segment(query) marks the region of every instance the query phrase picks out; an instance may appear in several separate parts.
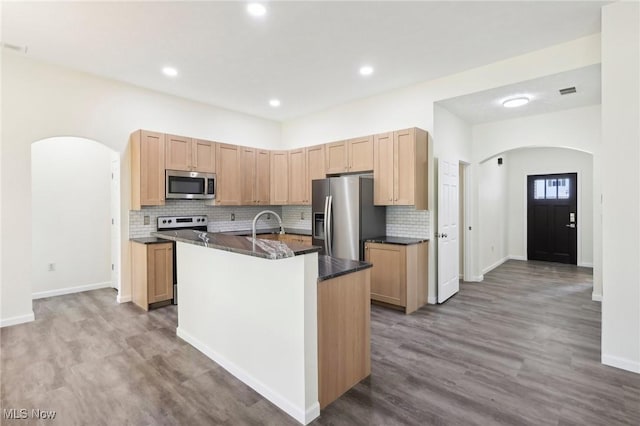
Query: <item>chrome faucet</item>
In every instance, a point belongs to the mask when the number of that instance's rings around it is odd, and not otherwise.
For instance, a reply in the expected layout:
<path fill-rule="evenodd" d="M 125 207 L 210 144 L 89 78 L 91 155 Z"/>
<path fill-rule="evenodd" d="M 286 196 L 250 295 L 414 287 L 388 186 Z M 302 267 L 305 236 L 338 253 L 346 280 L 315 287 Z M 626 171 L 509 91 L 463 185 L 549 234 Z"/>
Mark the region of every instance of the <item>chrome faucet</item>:
<path fill-rule="evenodd" d="M 257 221 L 259 217 L 265 214 L 273 214 L 277 218 L 280 228 L 280 234 L 285 234 L 284 229 L 281 218 L 276 212 L 269 210 L 265 210 L 260 212 L 254 217 L 252 225 L 252 237 L 255 241 L 256 237 L 256 227 Z"/>

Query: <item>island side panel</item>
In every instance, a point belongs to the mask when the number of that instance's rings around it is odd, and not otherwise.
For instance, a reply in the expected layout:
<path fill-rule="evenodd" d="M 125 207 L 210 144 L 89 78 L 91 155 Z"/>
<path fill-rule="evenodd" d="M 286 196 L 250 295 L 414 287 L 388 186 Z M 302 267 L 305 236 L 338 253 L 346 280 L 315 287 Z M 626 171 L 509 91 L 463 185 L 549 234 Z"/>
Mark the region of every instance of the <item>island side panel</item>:
<path fill-rule="evenodd" d="M 307 330 L 317 330 L 317 317 L 309 313 L 316 311 L 317 253 L 276 260 L 266 259 L 179 242 L 177 248 L 178 289 L 179 294 L 177 334 L 227 370 L 301 423 L 306 424 L 319 414 L 317 379 L 317 343 L 313 344 Z M 307 382 L 309 376 L 316 376 L 315 385 Z"/>
<path fill-rule="evenodd" d="M 356 272 L 323 281 L 318 283 L 318 307 L 319 393 L 320 409 L 324 408 L 371 373 L 370 350 L 370 268 Z"/>

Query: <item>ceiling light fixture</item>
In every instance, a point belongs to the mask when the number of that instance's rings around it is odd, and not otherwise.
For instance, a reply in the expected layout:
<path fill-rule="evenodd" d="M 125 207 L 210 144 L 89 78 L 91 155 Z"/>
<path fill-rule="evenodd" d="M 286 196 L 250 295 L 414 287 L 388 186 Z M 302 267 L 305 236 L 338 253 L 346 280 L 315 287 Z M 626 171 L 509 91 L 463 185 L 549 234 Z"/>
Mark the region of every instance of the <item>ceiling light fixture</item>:
<path fill-rule="evenodd" d="M 509 108 L 519 107 L 528 104 L 531 100 L 527 97 L 515 97 L 517 98 L 513 98 L 505 100 L 502 104 L 504 107 Z"/>
<path fill-rule="evenodd" d="M 167 66 L 165 67 L 163 67 L 162 72 L 167 76 L 172 77 L 176 77 L 178 74 L 178 72 L 175 68 Z"/>
<path fill-rule="evenodd" d="M 269 105 L 275 108 L 275 107 L 279 107 L 281 103 L 280 100 L 276 99 L 272 99 L 269 101 Z"/>
<path fill-rule="evenodd" d="M 266 13 L 266 8 L 263 4 L 257 3 L 249 3 L 247 6 L 247 11 L 251 16 L 256 17 L 260 17 L 265 15 Z"/>
<path fill-rule="evenodd" d="M 367 65 L 360 67 L 359 73 L 364 76 L 368 76 L 372 74 L 374 70 L 373 67 Z"/>

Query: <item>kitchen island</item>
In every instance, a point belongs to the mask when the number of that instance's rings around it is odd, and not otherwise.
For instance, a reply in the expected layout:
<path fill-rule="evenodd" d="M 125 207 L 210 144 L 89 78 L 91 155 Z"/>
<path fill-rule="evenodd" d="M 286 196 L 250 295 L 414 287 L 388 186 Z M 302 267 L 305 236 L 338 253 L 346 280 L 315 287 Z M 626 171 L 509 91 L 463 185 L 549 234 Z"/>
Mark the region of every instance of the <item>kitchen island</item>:
<path fill-rule="evenodd" d="M 358 282 L 368 286 L 368 266 L 363 261 L 348 265 L 318 257 L 319 247 L 259 239 L 215 233 L 189 231 L 156 232 L 151 235 L 176 242 L 178 280 L 180 291 L 177 334 L 301 423 L 306 424 L 318 416 L 320 411 L 319 382 L 319 330 L 325 330 L 319 320 L 319 312 L 326 312 L 336 294 L 335 290 L 324 296 L 319 292 L 323 277 L 329 281 L 352 272 L 366 274 L 358 277 Z M 369 311 L 361 315 L 360 324 L 367 332 L 359 346 L 367 347 L 362 353 L 366 358 L 363 370 L 369 375 Z M 338 382 L 332 394 L 340 395 L 345 391 Z M 368 300 L 368 287 L 362 290 L 361 301 Z"/>

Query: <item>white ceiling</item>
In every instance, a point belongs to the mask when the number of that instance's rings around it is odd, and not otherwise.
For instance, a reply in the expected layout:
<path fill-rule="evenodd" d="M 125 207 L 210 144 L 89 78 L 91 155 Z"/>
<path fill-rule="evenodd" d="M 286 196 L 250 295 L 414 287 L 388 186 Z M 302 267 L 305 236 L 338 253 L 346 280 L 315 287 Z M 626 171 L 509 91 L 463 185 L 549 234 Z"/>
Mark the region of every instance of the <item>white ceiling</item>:
<path fill-rule="evenodd" d="M 531 115 L 547 113 L 601 103 L 601 68 L 599 64 L 586 67 L 540 78 L 445 100 L 437 103 L 470 124 L 476 124 L 514 118 Z M 505 108 L 502 104 L 504 100 L 524 96 L 530 99 L 530 104 L 515 108 Z M 560 95 L 559 90 L 570 87 L 576 87 L 576 93 L 564 95 Z"/>
<path fill-rule="evenodd" d="M 416 2 L 266 2 L 268 13 L 261 19 L 252 18 L 245 12 L 246 2 L 2 2 L 2 42 L 28 47 L 28 56 L 147 88 L 275 120 L 286 120 L 349 101 L 479 66 L 562 42 L 599 32 L 602 1 Z M 166 78 L 159 70 L 166 65 L 176 66 L 180 74 L 176 79 Z M 358 68 L 365 63 L 375 67 L 374 75 L 364 78 L 358 74 Z M 275 97 L 283 103 L 277 110 L 268 106 L 268 100 Z"/>

